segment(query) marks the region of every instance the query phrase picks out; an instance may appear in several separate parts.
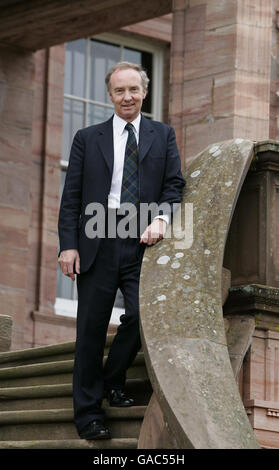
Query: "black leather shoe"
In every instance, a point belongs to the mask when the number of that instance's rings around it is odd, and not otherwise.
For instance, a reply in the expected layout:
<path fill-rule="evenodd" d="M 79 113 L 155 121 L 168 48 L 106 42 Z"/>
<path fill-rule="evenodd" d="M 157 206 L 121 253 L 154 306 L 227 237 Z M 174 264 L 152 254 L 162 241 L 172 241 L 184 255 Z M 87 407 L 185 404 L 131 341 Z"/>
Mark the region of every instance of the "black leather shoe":
<path fill-rule="evenodd" d="M 80 438 L 83 439 L 91 440 L 96 439 L 110 439 L 110 435 L 109 430 L 105 427 L 103 422 L 100 420 L 94 420 L 85 426 L 79 434 Z"/>
<path fill-rule="evenodd" d="M 111 390 L 107 392 L 107 398 L 109 402 L 110 406 L 122 407 L 126 407 L 133 406 L 135 401 L 131 398 L 126 397 L 124 392 L 120 389 L 111 389 Z"/>

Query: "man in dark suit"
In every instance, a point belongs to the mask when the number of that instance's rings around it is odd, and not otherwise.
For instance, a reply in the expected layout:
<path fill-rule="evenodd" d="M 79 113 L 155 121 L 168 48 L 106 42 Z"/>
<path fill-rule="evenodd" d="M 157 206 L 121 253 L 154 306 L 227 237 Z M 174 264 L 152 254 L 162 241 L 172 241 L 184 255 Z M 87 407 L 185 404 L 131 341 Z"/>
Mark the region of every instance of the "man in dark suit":
<path fill-rule="evenodd" d="M 180 159 L 177 148 L 174 130 L 165 124 L 149 120 L 141 114 L 142 104 L 147 92 L 148 78 L 140 66 L 124 62 L 116 64 L 106 77 L 106 82 L 115 113 L 108 121 L 77 131 L 73 141 L 59 215 L 60 256 L 58 260 L 63 273 L 74 280 L 77 273 L 78 302 L 76 346 L 73 385 L 75 423 L 81 438 L 90 439 L 110 438 L 110 434 L 104 423 L 103 398 L 107 398 L 110 406 L 131 406 L 135 401 L 125 395 L 126 372 L 141 346 L 139 326 L 139 304 L 138 293 L 141 264 L 145 248 L 161 239 L 172 216 L 172 204 L 180 202 L 185 181 L 181 173 Z M 120 317 L 120 323 L 104 368 L 103 359 L 107 330 L 116 294 L 119 287 L 122 292 L 125 305 L 125 314 Z M 109 219 L 114 219 L 118 228 L 128 212 L 118 211 L 129 204 L 136 208 L 136 233 L 127 237 L 117 231 L 111 236 Z M 171 209 L 156 211 L 153 219 L 142 229 L 138 216 L 143 205 L 154 203 Z M 101 231 L 95 231 L 93 206 L 104 208 L 102 221 L 96 219 L 102 226 Z"/>

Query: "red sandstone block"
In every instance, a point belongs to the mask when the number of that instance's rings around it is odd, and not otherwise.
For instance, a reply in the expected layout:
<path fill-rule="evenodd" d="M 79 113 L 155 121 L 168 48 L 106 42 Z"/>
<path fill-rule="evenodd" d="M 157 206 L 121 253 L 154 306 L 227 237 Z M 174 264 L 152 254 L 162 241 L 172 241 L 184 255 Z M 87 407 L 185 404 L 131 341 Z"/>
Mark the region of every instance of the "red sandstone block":
<path fill-rule="evenodd" d="M 272 19 L 273 4 L 272 0 L 268 0 L 251 2 L 248 0 L 242 0 L 237 2 L 238 4 L 237 19 L 238 23 L 242 23 L 248 25 L 261 25 L 261 27 L 271 27 Z"/>
<path fill-rule="evenodd" d="M 58 239 L 57 230 L 52 232 L 52 231 L 45 229 L 44 229 L 42 233 L 42 242 L 46 251 L 46 257 L 43 257 L 42 262 L 42 266 L 49 267 L 47 268 L 53 269 L 53 261 L 55 264 L 57 260 L 58 246 Z"/>
<path fill-rule="evenodd" d="M 203 4 L 193 6 L 188 8 L 185 13 L 186 13 L 185 18 L 185 32 L 189 33 L 190 32 L 204 31 L 206 28 L 207 11 L 208 5 L 207 7 L 206 2 L 203 2 Z"/>
<path fill-rule="evenodd" d="M 1 109 L 1 120 L 11 124 L 17 127 L 31 130 L 32 124 L 33 98 L 33 90 L 20 88 L 11 85 L 6 82 L 0 81 Z"/>
<path fill-rule="evenodd" d="M 204 42 L 204 47 L 201 49 L 190 51 L 185 51 L 184 80 L 213 75 L 234 69 L 235 57 L 235 25 L 234 25 L 211 31 L 206 31 Z"/>
<path fill-rule="evenodd" d="M 25 349 L 31 348 L 34 347 L 33 340 L 33 332 L 34 334 L 33 327 L 33 321 L 31 317 L 30 313 L 33 309 L 30 308 L 28 304 L 26 306 L 26 310 L 28 313 L 25 320 L 24 329 L 24 335 L 22 348 Z"/>
<path fill-rule="evenodd" d="M 34 85 L 40 88 L 43 88 L 45 84 L 46 73 L 47 53 L 47 49 L 41 49 L 43 50 L 39 50 L 34 53 L 34 65 L 35 69 L 34 78 Z"/>
<path fill-rule="evenodd" d="M 199 31 L 193 31 L 185 34 L 185 51 L 189 52 L 203 49 L 205 44 L 205 33 L 204 29 Z"/>
<path fill-rule="evenodd" d="M 255 434 L 257 439 L 261 446 L 268 448 L 272 448 L 277 449 L 279 448 L 279 433 L 275 432 L 271 432 L 264 430 L 262 430 L 254 429 Z"/>
<path fill-rule="evenodd" d="M 1 46 L 0 49 L 0 80 L 6 82 L 10 86 L 18 88 L 33 90 L 33 81 L 35 72 L 34 61 L 34 55 L 31 53 L 24 53 L 22 49 L 8 48 Z"/>
<path fill-rule="evenodd" d="M 54 87 L 53 85 L 49 87 L 48 100 L 47 121 L 52 125 L 60 126 L 60 128 L 62 124 L 63 112 L 63 101 L 64 103 L 63 89 L 62 89 L 58 87 Z"/>
<path fill-rule="evenodd" d="M 224 117 L 228 117 L 233 115 L 235 111 L 235 72 L 231 71 L 223 74 L 219 74 L 214 77 L 213 98 L 213 114 L 215 118 Z"/>
<path fill-rule="evenodd" d="M 62 120 L 57 124 L 53 124 L 49 122 L 47 123 L 46 128 L 47 137 L 46 146 L 46 153 L 48 157 L 54 160 L 58 160 L 57 161 L 58 166 L 60 164 L 62 149 Z"/>
<path fill-rule="evenodd" d="M 60 44 L 50 48 L 49 53 L 51 59 L 56 61 L 58 63 L 62 64 L 64 68 L 65 56 L 65 46 L 64 44 Z"/>
<path fill-rule="evenodd" d="M 234 121 L 234 138 L 246 138 L 254 141 L 261 140 L 265 140 L 269 138 L 269 121 L 262 119 L 257 119 L 240 116 L 235 116 Z"/>
<path fill-rule="evenodd" d="M 170 68 L 170 84 L 173 85 L 180 86 L 181 84 L 184 80 L 184 59 L 183 55 L 177 55 L 171 57 Z M 174 91 L 172 87 L 170 91 L 171 92 L 173 97 L 173 95 Z M 170 100 L 170 106 L 174 105 L 173 104 L 172 100 Z"/>
<path fill-rule="evenodd" d="M 183 53 L 184 49 L 184 38 L 185 30 L 184 32 L 185 20 L 185 13 L 182 9 L 182 11 L 178 11 L 173 14 L 172 40 L 171 46 L 172 50 L 172 54 L 176 55 L 178 53 Z"/>
<path fill-rule="evenodd" d="M 237 115 L 258 119 L 262 119 L 269 120 L 270 108 L 270 88 L 269 77 L 265 77 L 261 75 L 239 71 L 236 72 L 235 101 L 235 111 Z"/>
<path fill-rule="evenodd" d="M 175 10 L 175 12 L 181 10 L 183 11 L 186 7 L 187 9 L 189 5 L 189 0 L 173 0 L 172 9 L 173 13 Z"/>
<path fill-rule="evenodd" d="M 238 24 L 237 27 L 236 61 L 236 68 L 243 71 L 254 72 L 258 75 L 262 75 L 269 78 L 270 74 L 271 39 L 271 28 L 265 28 L 260 25 L 259 26 L 242 24 Z"/>
<path fill-rule="evenodd" d="M 24 327 L 25 326 L 21 325 L 18 327 L 14 322 L 13 324 L 12 335 L 11 350 L 22 349 L 24 348 Z"/>
<path fill-rule="evenodd" d="M 28 254 L 28 249 L 18 249 L 17 247 L 7 246 L 4 245 L 0 247 L 1 270 L 0 277 L 0 284 L 3 286 L 7 286 L 13 288 L 22 289 L 26 289 L 26 270 Z"/>
<path fill-rule="evenodd" d="M 18 165 L 15 169 L 15 166 L 8 163 L 3 163 L 0 167 L 0 198 L 1 204 L 11 206 L 22 209 L 28 212 L 29 208 L 29 165 Z"/>
<path fill-rule="evenodd" d="M 157 40 L 159 39 L 170 43 L 172 36 L 172 14 L 168 14 L 163 16 L 142 22 L 131 25 L 121 28 L 121 32 L 126 31 L 146 36 L 146 37 L 151 38 Z"/>
<path fill-rule="evenodd" d="M 233 138 L 233 117 L 228 117 L 230 118 L 225 118 L 216 120 L 212 123 L 206 122 L 187 126 L 185 138 L 186 138 L 185 149 L 186 162 L 187 166 L 188 166 L 197 154 L 203 150 L 210 144 Z"/>
<path fill-rule="evenodd" d="M 52 93 L 54 89 L 55 90 L 60 90 L 63 94 L 64 84 L 64 60 L 63 62 L 56 60 L 56 58 L 51 55 L 50 56 L 48 62 L 48 75 L 47 79 L 48 93 Z"/>
<path fill-rule="evenodd" d="M 39 312 L 35 312 L 34 319 L 35 317 L 34 332 L 34 341 L 36 346 L 52 344 L 55 344 L 68 341 L 74 341 L 76 336 L 76 322 L 75 318 L 71 318 L 54 314 L 45 315 L 42 309 L 42 316 Z"/>
<path fill-rule="evenodd" d="M 8 315 L 12 317 L 14 323 L 17 313 L 21 314 L 22 310 L 24 310 L 25 306 L 25 291 L 17 288 L 1 286 L 0 289 L 0 315 Z"/>
<path fill-rule="evenodd" d="M 0 217 L 1 223 L 0 240 L 0 244 L 2 245 L 20 248 L 25 249 L 28 247 L 28 237 L 29 219 L 28 214 L 20 209 L 4 206 L 0 206 Z"/>
<path fill-rule="evenodd" d="M 55 303 L 56 296 L 57 264 L 57 251 L 56 254 L 56 260 L 52 262 L 51 266 L 46 267 L 40 266 L 40 306 L 44 306 L 49 309 L 52 308 Z"/>
<path fill-rule="evenodd" d="M 2 119 L 0 119 L 0 129 L 1 159 L 2 161 L 6 161 L 10 163 L 21 163 L 28 165 L 30 161 L 31 149 L 31 127 L 29 128 L 18 126 L 14 123 L 5 121 Z"/>
<path fill-rule="evenodd" d="M 44 138 L 45 122 L 42 120 L 40 115 L 37 115 L 39 116 L 33 118 L 32 123 L 32 161 L 34 161 L 38 164 L 41 164 L 44 152 L 45 144 Z M 36 102 L 34 106 L 35 108 L 36 106 Z"/>
<path fill-rule="evenodd" d="M 250 372 L 249 385 L 250 383 L 249 397 L 245 396 L 250 399 L 257 399 L 261 400 L 265 399 L 265 348 L 265 335 L 262 335 L 262 337 L 254 337 L 251 347 L 250 358 Z M 259 331 L 257 331 L 257 336 L 259 336 Z"/>
<path fill-rule="evenodd" d="M 182 112 L 183 124 L 187 125 L 191 123 L 199 121 L 204 118 L 211 113 L 212 105 L 212 89 L 213 81 L 211 77 L 204 78 L 184 82 L 183 93 L 183 107 Z"/>
<path fill-rule="evenodd" d="M 30 266 L 30 268 L 34 268 L 39 269 L 40 264 L 41 252 L 41 230 L 39 225 L 35 227 L 33 226 L 29 226 L 28 243 L 28 270 Z"/>
<path fill-rule="evenodd" d="M 45 119 L 46 104 L 45 101 L 45 91 L 43 87 L 44 86 L 38 86 L 40 85 L 36 84 L 34 86 L 34 101 L 32 118 L 32 122 L 35 121 L 33 120 L 38 121 L 38 120 L 43 122 Z"/>
<path fill-rule="evenodd" d="M 206 7 L 206 29 L 214 29 L 233 24 L 236 22 L 236 19 L 238 3 L 234 0 L 226 0 L 226 2 L 220 2 L 220 0 L 208 0 Z"/>
<path fill-rule="evenodd" d="M 28 260 L 27 279 L 26 301 L 28 305 L 28 312 L 36 310 L 37 306 L 38 294 L 38 286 L 39 268 L 39 264 L 38 259 L 36 265 L 34 262 L 34 258 L 29 260 Z"/>

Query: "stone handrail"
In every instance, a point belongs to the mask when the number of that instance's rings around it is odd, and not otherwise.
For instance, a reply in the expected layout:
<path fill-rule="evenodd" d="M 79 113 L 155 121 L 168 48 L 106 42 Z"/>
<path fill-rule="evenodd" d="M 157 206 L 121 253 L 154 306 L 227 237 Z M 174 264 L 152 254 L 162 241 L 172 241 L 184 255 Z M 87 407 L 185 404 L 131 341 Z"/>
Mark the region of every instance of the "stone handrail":
<path fill-rule="evenodd" d="M 185 239 L 171 233 L 179 224 L 179 210 L 174 215 L 174 220 L 164 240 L 146 250 L 142 267 L 140 283 L 140 316 L 142 340 L 146 363 L 152 386 L 168 427 L 178 448 L 255 448 L 259 447 L 248 419 L 239 393 L 229 357 L 222 310 L 222 269 L 225 243 L 234 209 L 244 180 L 253 158 L 253 142 L 241 138 L 212 145 L 197 156 L 185 174 L 187 182 L 182 203 L 182 221 L 187 210 L 186 233 L 191 225 L 191 212 L 185 203 L 193 203 L 193 240 L 189 233 Z"/>

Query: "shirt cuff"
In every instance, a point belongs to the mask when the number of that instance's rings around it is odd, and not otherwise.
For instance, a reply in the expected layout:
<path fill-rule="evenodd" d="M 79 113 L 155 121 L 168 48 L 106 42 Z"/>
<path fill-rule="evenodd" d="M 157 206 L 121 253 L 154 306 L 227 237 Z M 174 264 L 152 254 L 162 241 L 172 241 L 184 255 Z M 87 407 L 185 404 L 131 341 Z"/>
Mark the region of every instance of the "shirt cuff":
<path fill-rule="evenodd" d="M 165 214 L 166 215 L 159 215 L 154 218 L 154 220 L 158 218 L 165 220 L 165 221 L 167 224 L 168 226 L 169 222 L 169 216 Z"/>

